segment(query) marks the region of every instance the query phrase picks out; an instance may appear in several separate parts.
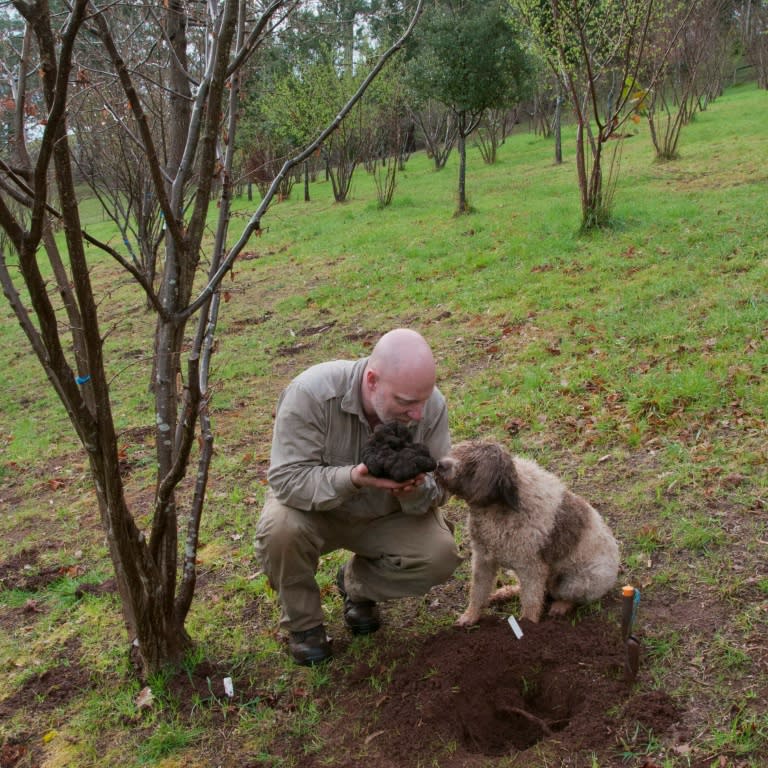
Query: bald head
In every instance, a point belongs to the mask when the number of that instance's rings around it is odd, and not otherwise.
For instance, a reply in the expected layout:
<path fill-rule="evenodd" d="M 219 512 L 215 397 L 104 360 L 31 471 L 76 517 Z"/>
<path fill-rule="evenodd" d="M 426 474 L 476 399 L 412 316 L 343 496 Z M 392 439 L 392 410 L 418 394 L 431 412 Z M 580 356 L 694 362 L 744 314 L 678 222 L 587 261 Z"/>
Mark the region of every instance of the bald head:
<path fill-rule="evenodd" d="M 436 378 L 436 366 L 430 346 L 418 332 L 403 327 L 388 332 L 381 337 L 373 349 L 367 364 L 362 384 L 364 407 L 371 423 L 395 419 L 402 422 L 418 421 L 422 418 L 424 406 L 434 390 Z"/>
<path fill-rule="evenodd" d="M 404 328 L 399 328 L 388 332 L 381 337 L 375 346 L 370 357 L 369 366 L 373 370 L 391 377 L 412 376 L 417 375 L 429 378 L 434 386 L 436 369 L 432 352 L 427 342 L 418 332 Z"/>

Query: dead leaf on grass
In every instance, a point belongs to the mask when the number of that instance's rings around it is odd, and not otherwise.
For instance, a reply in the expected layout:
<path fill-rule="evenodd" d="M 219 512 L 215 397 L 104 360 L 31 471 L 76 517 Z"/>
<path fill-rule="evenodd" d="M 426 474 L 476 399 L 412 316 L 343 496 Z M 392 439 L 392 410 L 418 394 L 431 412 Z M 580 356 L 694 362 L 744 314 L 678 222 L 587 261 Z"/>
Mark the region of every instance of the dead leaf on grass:
<path fill-rule="evenodd" d="M 525 421 L 516 418 L 512 418 L 505 423 L 505 428 L 507 432 L 511 435 L 516 435 L 522 430 L 528 427 L 528 425 Z"/>

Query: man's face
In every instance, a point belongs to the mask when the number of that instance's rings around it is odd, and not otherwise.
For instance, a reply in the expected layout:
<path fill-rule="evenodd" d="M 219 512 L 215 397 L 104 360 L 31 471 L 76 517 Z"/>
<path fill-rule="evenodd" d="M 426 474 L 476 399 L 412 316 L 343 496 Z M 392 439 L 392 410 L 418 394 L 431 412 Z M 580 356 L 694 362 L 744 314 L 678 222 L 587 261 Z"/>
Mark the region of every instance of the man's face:
<path fill-rule="evenodd" d="M 432 393 L 434 385 L 422 383 L 391 380 L 381 377 L 376 377 L 372 387 L 371 398 L 371 404 L 378 419 L 382 422 L 394 420 L 407 425 L 420 421 L 423 417 L 425 405 Z"/>

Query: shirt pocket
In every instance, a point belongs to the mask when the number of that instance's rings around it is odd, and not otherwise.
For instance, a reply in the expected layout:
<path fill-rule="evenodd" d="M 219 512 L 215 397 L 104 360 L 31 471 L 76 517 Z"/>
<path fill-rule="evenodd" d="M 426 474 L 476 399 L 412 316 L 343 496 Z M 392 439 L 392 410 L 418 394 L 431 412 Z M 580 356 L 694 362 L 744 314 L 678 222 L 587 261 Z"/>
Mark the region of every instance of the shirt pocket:
<path fill-rule="evenodd" d="M 356 453 L 351 447 L 347 449 L 336 446 L 330 447 L 326 445 L 322 458 L 323 463 L 327 466 L 336 466 L 340 467 L 347 466 L 355 466 L 360 463 Z"/>

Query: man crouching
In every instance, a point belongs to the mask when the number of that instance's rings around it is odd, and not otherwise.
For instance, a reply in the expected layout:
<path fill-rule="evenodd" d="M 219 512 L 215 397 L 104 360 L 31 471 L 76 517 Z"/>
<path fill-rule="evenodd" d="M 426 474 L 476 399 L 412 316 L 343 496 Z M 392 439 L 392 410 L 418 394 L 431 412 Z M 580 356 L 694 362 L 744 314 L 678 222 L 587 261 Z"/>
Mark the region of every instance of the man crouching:
<path fill-rule="evenodd" d="M 382 335 L 369 357 L 354 361 L 335 361 L 317 364 L 296 377 L 282 393 L 277 407 L 268 479 L 270 487 L 257 529 L 256 550 L 281 606 L 281 628 L 289 634 L 289 650 L 298 664 L 311 665 L 324 661 L 333 655 L 325 628 L 320 591 L 315 577 L 321 555 L 342 548 L 354 553 L 337 574 L 337 586 L 344 599 L 344 622 L 354 634 L 368 634 L 380 629 L 381 618 L 377 602 L 421 594 L 448 579 L 461 561 L 454 538 L 438 507 L 444 496 L 430 473 L 421 472 L 410 479 L 400 481 L 374 476 L 360 458 L 377 425 L 395 420 L 409 427 L 415 440 L 426 445 L 435 460 L 450 450 L 446 403 L 436 386 L 436 366 L 427 341 L 414 330 L 400 328 Z"/>

